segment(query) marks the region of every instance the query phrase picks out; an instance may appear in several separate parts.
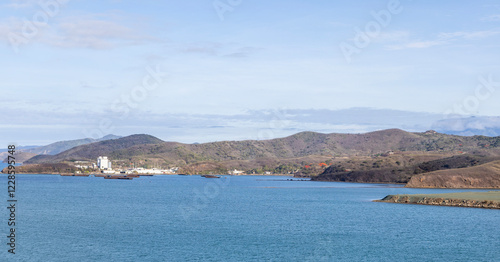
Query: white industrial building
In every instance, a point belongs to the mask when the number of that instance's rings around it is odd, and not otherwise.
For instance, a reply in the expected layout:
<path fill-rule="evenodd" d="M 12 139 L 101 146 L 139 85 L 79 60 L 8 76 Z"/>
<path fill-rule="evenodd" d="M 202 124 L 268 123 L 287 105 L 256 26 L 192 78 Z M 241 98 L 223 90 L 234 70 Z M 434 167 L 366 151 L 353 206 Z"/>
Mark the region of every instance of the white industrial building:
<path fill-rule="evenodd" d="M 97 159 L 97 165 L 99 169 L 104 170 L 112 170 L 112 168 L 111 161 L 105 156 L 99 156 Z"/>
<path fill-rule="evenodd" d="M 246 172 L 244 171 L 240 171 L 236 169 L 232 170 L 234 171 L 229 171 L 229 174 L 232 175 L 242 175 Z"/>

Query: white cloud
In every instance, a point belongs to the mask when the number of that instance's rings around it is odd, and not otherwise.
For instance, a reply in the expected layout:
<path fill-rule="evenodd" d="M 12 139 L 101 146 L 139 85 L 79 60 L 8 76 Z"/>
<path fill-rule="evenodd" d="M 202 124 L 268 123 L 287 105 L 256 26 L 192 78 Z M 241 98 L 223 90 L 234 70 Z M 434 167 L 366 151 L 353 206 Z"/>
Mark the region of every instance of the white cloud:
<path fill-rule="evenodd" d="M 3 36 L 7 36 L 11 31 L 12 26 L 7 23 L 0 23 L 0 35 Z"/>
<path fill-rule="evenodd" d="M 500 21 L 500 14 L 496 14 L 498 15 L 492 15 L 481 18 L 482 22 L 483 21 L 493 22 Z"/>
<path fill-rule="evenodd" d="M 8 18 L 0 21 L 0 41 L 2 41 L 9 45 L 13 45 L 15 40 L 18 42 L 23 42 L 18 40 L 19 39 L 25 39 L 23 36 L 23 22 L 21 19 L 15 18 Z"/>
<path fill-rule="evenodd" d="M 50 36 L 46 39 L 46 43 L 56 46 L 63 47 L 77 47 L 97 49 L 105 49 L 114 47 L 118 45 L 123 45 L 138 44 L 151 39 L 151 37 L 144 35 L 139 31 L 114 21 L 110 21 L 93 18 L 82 18 L 76 19 L 75 18 L 59 23 L 56 27 L 57 33 Z"/>
<path fill-rule="evenodd" d="M 25 8 L 29 8 L 34 6 L 38 1 L 34 0 L 11 0 L 10 3 L 5 4 L 6 7 L 14 8 L 16 9 Z"/>
<path fill-rule="evenodd" d="M 38 0 L 10 0 L 9 3 L 5 4 L 4 6 L 9 8 L 20 9 L 31 8 L 35 7 L 41 3 L 45 2 L 44 1 Z M 56 1 L 60 4 L 64 4 L 68 2 L 70 0 L 54 0 Z M 48 0 L 44 0 L 46 1 Z"/>
<path fill-rule="evenodd" d="M 214 56 L 233 57 L 239 58 L 248 56 L 262 49 L 262 48 L 251 47 L 247 46 L 241 46 L 238 44 L 209 43 L 204 43 L 200 42 L 201 43 L 197 43 L 189 44 L 179 49 L 181 52 L 185 53 L 202 54 Z"/>
<path fill-rule="evenodd" d="M 340 22 L 336 21 L 338 22 L 330 22 L 326 24 L 329 25 L 333 27 L 352 27 L 352 25 L 348 23 Z"/>
<path fill-rule="evenodd" d="M 202 42 L 198 43 L 189 44 L 181 48 L 181 52 L 188 53 L 198 53 L 212 55 L 216 55 L 222 47 L 222 43 L 200 43 Z"/>
<path fill-rule="evenodd" d="M 495 31 L 490 30 L 486 31 L 481 31 L 463 32 L 463 31 L 447 33 L 441 33 L 437 35 L 436 39 L 430 40 L 412 40 L 408 39 L 406 40 L 402 37 L 393 37 L 393 41 L 401 43 L 386 46 L 391 50 L 414 49 L 429 48 L 435 46 L 444 45 L 449 44 L 455 41 L 464 40 L 471 40 L 490 37 L 500 34 L 500 31 Z M 401 36 L 405 36 L 402 33 Z"/>
<path fill-rule="evenodd" d="M 389 32 L 383 32 L 381 33 L 376 37 L 374 39 L 375 42 L 387 43 L 388 42 L 403 42 L 408 40 L 410 36 L 410 32 L 406 31 L 391 31 Z"/>
<path fill-rule="evenodd" d="M 56 47 L 73 48 L 107 49 L 123 45 L 135 45 L 144 43 L 148 41 L 157 41 L 154 37 L 146 35 L 141 28 L 134 26 L 127 25 L 126 20 L 119 17 L 114 14 L 99 14 L 88 16 L 77 16 L 60 18 L 56 16 L 50 19 L 49 23 L 37 24 L 28 20 L 15 17 L 7 19 L 0 20 L 0 34 L 5 42 L 10 43 L 9 36 L 13 33 L 21 38 L 26 39 L 26 44 L 34 41 Z M 23 28 L 28 23 L 35 26 L 36 32 L 34 36 L 25 36 L 23 33 Z"/>
<path fill-rule="evenodd" d="M 468 39 L 483 38 L 492 36 L 496 35 L 500 33 L 499 31 L 476 31 L 474 32 L 460 32 L 446 33 L 442 33 L 438 35 L 438 38 L 445 40 L 455 40 L 461 38 Z"/>
<path fill-rule="evenodd" d="M 391 45 L 387 47 L 391 50 L 411 49 L 415 49 L 428 48 L 434 46 L 446 44 L 446 42 L 444 41 L 415 41 L 413 42 L 409 42 L 404 44 L 398 45 Z"/>
<path fill-rule="evenodd" d="M 125 119 L 121 119 L 120 114 L 103 110 L 88 111 L 89 104 L 82 103 L 78 109 L 62 109 L 50 104 L 36 106 L 37 110 L 29 108 L 12 108 L 8 106 L 0 106 L 7 117 L 4 122 L 9 124 L 0 127 L 28 130 L 35 127 L 39 132 L 37 139 L 57 139 L 52 132 L 56 126 L 67 135 L 76 134 L 75 139 L 88 136 L 91 131 L 98 129 L 100 121 L 104 119 L 111 122 L 112 131 L 107 132 L 103 130 L 101 136 L 110 133 L 125 135 L 136 133 L 147 133 L 158 136 L 159 138 L 183 142 L 205 142 L 227 140 L 264 139 L 282 137 L 303 131 L 313 131 L 326 133 L 339 132 L 357 133 L 392 128 L 400 128 L 410 131 L 423 131 L 428 129 L 434 121 L 441 119 L 441 115 L 392 110 L 381 110 L 365 108 L 358 108 L 339 110 L 309 110 L 299 109 L 255 110 L 237 114 L 216 114 L 158 113 L 134 111 Z M 23 119 L 16 118 L 15 115 L 23 115 Z M 51 136 L 43 136 L 46 132 Z"/>
<path fill-rule="evenodd" d="M 229 52 L 231 53 L 224 55 L 227 57 L 234 57 L 238 58 L 242 57 L 246 57 L 260 50 L 262 50 L 262 48 L 246 47 L 240 47 L 242 48 L 238 48 L 235 50 Z"/>

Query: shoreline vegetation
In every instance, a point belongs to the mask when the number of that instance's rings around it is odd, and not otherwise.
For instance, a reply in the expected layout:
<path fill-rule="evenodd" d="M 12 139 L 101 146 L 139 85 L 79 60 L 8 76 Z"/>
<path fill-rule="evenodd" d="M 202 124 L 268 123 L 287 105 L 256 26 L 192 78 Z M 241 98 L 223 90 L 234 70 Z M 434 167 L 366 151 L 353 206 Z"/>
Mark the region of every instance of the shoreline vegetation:
<path fill-rule="evenodd" d="M 410 195 L 406 194 L 398 195 L 389 195 L 380 200 L 375 200 L 372 202 L 398 203 L 403 204 L 435 205 L 438 206 L 467 207 L 475 208 L 500 209 L 500 191 L 490 191 L 486 192 L 468 192 L 454 193 L 432 194 L 418 194 Z"/>

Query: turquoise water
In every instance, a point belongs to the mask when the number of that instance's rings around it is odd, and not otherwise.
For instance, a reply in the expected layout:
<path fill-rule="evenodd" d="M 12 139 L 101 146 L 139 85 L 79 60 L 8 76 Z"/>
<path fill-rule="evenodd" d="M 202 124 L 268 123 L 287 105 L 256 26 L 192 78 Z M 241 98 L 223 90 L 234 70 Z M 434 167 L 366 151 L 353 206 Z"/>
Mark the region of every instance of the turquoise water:
<path fill-rule="evenodd" d="M 7 253 L 7 238 L 3 237 L 0 253 L 0 261 L 497 261 L 500 256 L 500 210 L 392 204 L 370 202 L 388 194 L 405 193 L 430 193 L 464 191 L 451 190 L 410 189 L 386 185 L 316 182 L 308 181 L 288 181 L 286 177 L 230 177 L 219 179 L 209 179 L 196 176 L 167 176 L 147 177 L 131 180 L 107 180 L 91 177 L 65 177 L 45 175 L 17 175 L 17 244 L 15 256 Z M 5 175 L 0 176 L 0 201 L 7 207 L 7 183 Z M 7 235 L 8 210 L 2 208 L 0 220 L 0 235 Z"/>

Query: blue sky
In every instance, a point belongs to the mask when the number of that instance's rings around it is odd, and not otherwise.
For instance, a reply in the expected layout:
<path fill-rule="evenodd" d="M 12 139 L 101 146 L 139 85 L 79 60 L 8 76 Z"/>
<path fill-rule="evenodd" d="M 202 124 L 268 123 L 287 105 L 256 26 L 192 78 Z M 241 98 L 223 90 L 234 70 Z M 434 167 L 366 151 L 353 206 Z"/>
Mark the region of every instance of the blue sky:
<path fill-rule="evenodd" d="M 0 50 L 2 74 L 0 108 L 3 112 L 0 132 L 2 143 L 39 144 L 109 133 L 128 135 L 132 133 L 149 133 L 165 140 L 187 142 L 276 137 L 303 130 L 327 132 L 360 132 L 393 126 L 414 130 L 424 129 L 443 115 L 498 116 L 500 112 L 498 84 L 500 80 L 500 4 L 496 1 L 294 1 L 226 0 L 142 1 L 42 0 L 49 8 L 42 7 L 37 0 L 11 0 L 0 2 Z M 356 111 L 341 111 L 351 108 L 364 108 L 407 112 L 410 118 L 417 111 L 424 120 L 415 119 L 415 124 L 395 122 L 381 117 L 381 124 L 366 124 L 366 118 L 357 118 Z M 352 113 L 352 121 L 315 123 L 297 117 L 301 112 L 322 114 L 325 119 L 339 115 L 331 112 Z M 353 47 L 357 51 L 346 56 L 345 46 Z M 477 94 L 481 81 L 492 83 L 489 89 L 483 85 Z M 355 41 L 364 35 L 369 39 L 361 44 Z M 280 125 L 273 124 L 273 119 L 279 119 Z M 262 118 L 263 113 L 274 117 Z"/>

